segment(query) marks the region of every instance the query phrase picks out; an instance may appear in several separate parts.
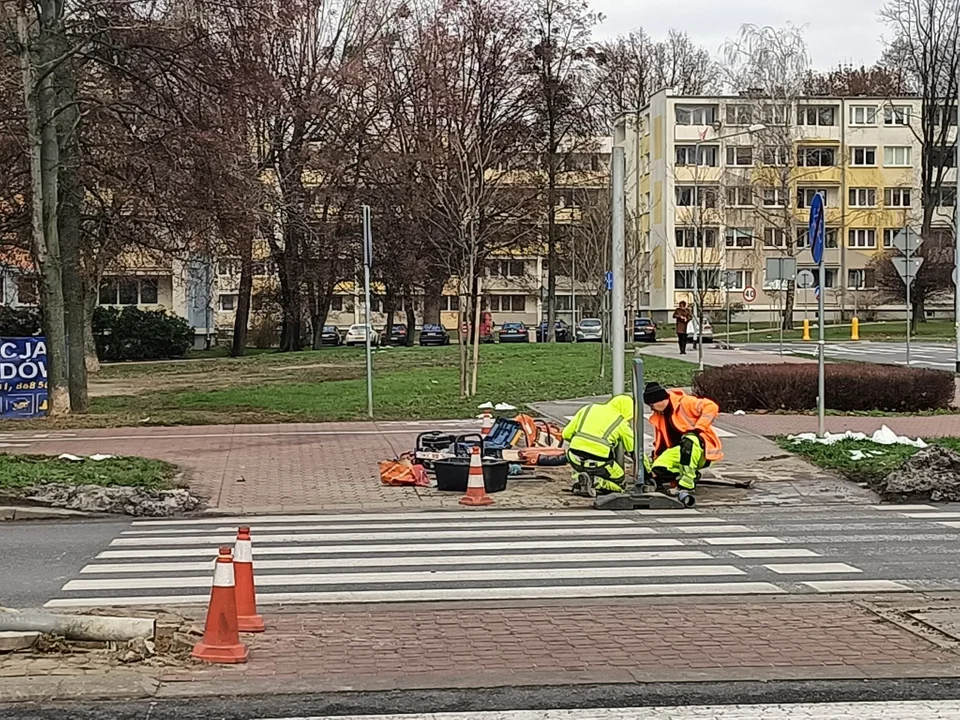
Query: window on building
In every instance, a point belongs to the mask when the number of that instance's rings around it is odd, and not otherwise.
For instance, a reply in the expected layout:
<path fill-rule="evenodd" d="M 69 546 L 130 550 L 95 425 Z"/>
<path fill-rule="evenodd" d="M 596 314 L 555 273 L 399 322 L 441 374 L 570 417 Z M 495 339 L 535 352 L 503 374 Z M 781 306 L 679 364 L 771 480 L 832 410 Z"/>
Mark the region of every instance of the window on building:
<path fill-rule="evenodd" d="M 748 228 L 727 228 L 725 235 L 725 246 L 729 248 L 751 248 L 754 244 L 754 236 L 752 230 Z"/>
<path fill-rule="evenodd" d="M 787 198 L 785 189 L 774 187 L 768 187 L 762 189 L 762 205 L 765 207 L 782 207 L 786 206 Z"/>
<path fill-rule="evenodd" d="M 825 188 L 817 188 L 801 187 L 797 189 L 797 209 L 806 209 L 810 208 L 814 197 L 819 194 L 821 195 L 825 206 L 830 207 L 834 204 L 832 202 L 834 195 Z"/>
<path fill-rule="evenodd" d="M 262 260 L 260 261 L 254 261 L 252 265 L 252 274 L 255 276 L 270 276 L 275 274 L 275 266 L 272 260 Z"/>
<path fill-rule="evenodd" d="M 901 125 L 899 126 L 910 125 L 911 108 L 908 106 L 886 106 L 884 109 L 884 125 L 890 126 Z"/>
<path fill-rule="evenodd" d="M 556 297 L 556 310 L 562 312 L 568 312 L 572 311 L 572 295 L 558 295 Z"/>
<path fill-rule="evenodd" d="M 808 126 L 836 126 L 836 106 L 822 106 L 816 105 L 804 106 L 802 105 L 798 107 L 798 124 Z"/>
<path fill-rule="evenodd" d="M 333 295 L 330 300 L 330 306 L 329 310 L 332 312 L 342 312 L 344 307 L 344 296 L 338 295 Z"/>
<path fill-rule="evenodd" d="M 240 259 L 227 257 L 228 258 L 220 258 L 217 262 L 217 274 L 223 276 L 230 276 L 238 274 L 240 270 Z"/>
<path fill-rule="evenodd" d="M 739 145 L 735 146 L 727 146 L 726 151 L 726 164 L 729 166 L 736 166 L 740 167 L 753 165 L 753 147 L 745 145 Z"/>
<path fill-rule="evenodd" d="M 222 311 L 235 311 L 238 296 L 234 294 L 220 294 L 218 299 L 219 309 Z"/>
<path fill-rule="evenodd" d="M 938 127 L 943 127 L 946 122 L 950 126 L 956 126 L 958 122 L 957 106 L 950 106 L 940 105 L 935 110 L 935 122 Z"/>
<path fill-rule="evenodd" d="M 676 204 L 681 207 L 693 207 L 698 206 L 708 208 L 715 208 L 717 204 L 717 188 L 708 186 L 678 185 L 676 188 Z"/>
<path fill-rule="evenodd" d="M 16 284 L 18 304 L 23 305 L 34 306 L 39 304 L 39 282 L 38 278 L 34 276 L 18 275 L 16 278 Z"/>
<path fill-rule="evenodd" d="M 457 295 L 445 295 L 443 297 L 441 306 L 444 311 L 450 312 L 459 311 L 460 307 L 460 297 Z"/>
<path fill-rule="evenodd" d="M 676 147 L 676 166 L 698 166 L 718 167 L 718 162 L 719 150 L 718 146 L 711 146 L 681 145 Z"/>
<path fill-rule="evenodd" d="M 806 146 L 798 148 L 797 157 L 797 165 L 803 167 L 827 167 L 836 165 L 836 149 L 831 147 L 827 148 Z"/>
<path fill-rule="evenodd" d="M 782 146 L 764 146 L 761 150 L 761 164 L 769 166 L 785 166 L 789 164 L 790 154 L 789 148 Z"/>
<path fill-rule="evenodd" d="M 717 107 L 711 105 L 701 106 L 678 105 L 675 110 L 676 123 L 679 125 L 712 125 L 716 122 L 717 116 Z"/>
<path fill-rule="evenodd" d="M 753 190 L 751 186 L 747 185 L 733 186 L 727 188 L 727 202 L 730 207 L 753 207 Z"/>
<path fill-rule="evenodd" d="M 727 290 L 741 291 L 753 284 L 752 279 L 753 277 L 752 270 L 728 270 L 723 273 Z"/>
<path fill-rule="evenodd" d="M 886 188 L 884 194 L 884 205 L 889 208 L 909 208 L 911 205 L 911 188 Z"/>
<path fill-rule="evenodd" d="M 786 241 L 786 231 L 780 228 L 765 228 L 763 232 L 763 243 L 765 247 L 785 248 L 787 244 Z"/>
<path fill-rule="evenodd" d="M 849 206 L 857 208 L 872 208 L 877 206 L 877 192 L 876 188 L 849 188 Z"/>
<path fill-rule="evenodd" d="M 132 278 L 111 278 L 104 280 L 101 284 L 98 295 L 98 305 L 145 305 L 158 303 L 158 279 L 149 277 Z"/>
<path fill-rule="evenodd" d="M 810 247 L 809 232 L 808 227 L 804 225 L 796 227 L 796 247 L 801 249 Z M 825 229 L 825 247 L 829 249 L 834 249 L 838 247 L 838 229 L 829 227 Z"/>
<path fill-rule="evenodd" d="M 848 247 L 860 249 L 869 249 L 876 248 L 876 233 L 875 229 L 869 228 L 851 228 L 848 232 Z"/>
<path fill-rule="evenodd" d="M 764 104 L 761 108 L 760 117 L 763 124 L 770 126 L 781 126 L 789 124 L 790 118 L 790 106 L 784 104 L 776 103 L 774 104 Z"/>
<path fill-rule="evenodd" d="M 721 272 L 720 268 L 702 268 L 697 275 L 693 268 L 675 268 L 675 290 L 693 290 L 697 287 L 702 290 L 705 289 L 720 289 L 720 284 Z M 694 281 L 699 279 L 699 283 Z"/>
<path fill-rule="evenodd" d="M 929 154 L 931 167 L 935 169 L 940 167 L 953 168 L 957 167 L 957 151 L 956 147 L 947 147 L 938 146 L 930 148 Z"/>
<path fill-rule="evenodd" d="M 851 162 L 853 166 L 876 166 L 876 147 L 853 147 L 851 154 Z"/>
<path fill-rule="evenodd" d="M 895 247 L 894 240 L 897 234 L 900 232 L 900 228 L 886 228 L 883 232 L 883 249 L 891 249 Z"/>
<path fill-rule="evenodd" d="M 752 106 L 739 104 L 731 104 L 726 106 L 726 124 L 733 126 L 748 126 L 752 124 L 754 115 Z"/>
<path fill-rule="evenodd" d="M 850 106 L 850 125 L 871 126 L 876 125 L 877 117 L 877 110 L 876 106 Z"/>
<path fill-rule="evenodd" d="M 876 283 L 875 270 L 865 268 L 863 269 L 849 269 L 847 275 L 847 288 L 853 290 L 863 290 L 876 288 Z"/>
<path fill-rule="evenodd" d="M 488 307 L 491 312 L 524 312 L 526 307 L 526 297 L 523 295 L 492 295 L 488 297 Z"/>
<path fill-rule="evenodd" d="M 912 167 L 912 148 L 909 146 L 886 146 L 884 149 L 884 165 L 888 167 Z"/>
<path fill-rule="evenodd" d="M 525 273 L 525 265 L 524 261 L 518 260 L 493 260 L 487 262 L 487 272 L 489 276 L 495 276 L 512 278 L 519 277 L 523 277 Z"/>
<path fill-rule="evenodd" d="M 710 248 L 717 247 L 717 241 L 718 229 L 713 227 L 700 228 L 688 227 L 677 227 L 675 230 L 675 240 L 677 247 L 684 248 L 692 248 L 700 246 Z"/>
<path fill-rule="evenodd" d="M 952 207 L 956 206 L 957 191 L 955 187 L 941 187 L 939 191 L 934 193 L 935 200 L 934 204 L 938 207 Z"/>

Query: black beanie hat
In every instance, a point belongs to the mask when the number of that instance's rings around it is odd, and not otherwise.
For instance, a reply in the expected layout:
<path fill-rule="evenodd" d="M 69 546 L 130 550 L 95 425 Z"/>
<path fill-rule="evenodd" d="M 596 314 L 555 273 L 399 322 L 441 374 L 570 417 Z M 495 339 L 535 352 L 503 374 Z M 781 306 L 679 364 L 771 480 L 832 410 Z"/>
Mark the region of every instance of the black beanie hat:
<path fill-rule="evenodd" d="M 651 405 L 669 398 L 668 391 L 656 382 L 650 382 L 645 384 L 643 396 L 643 400 L 646 405 Z"/>

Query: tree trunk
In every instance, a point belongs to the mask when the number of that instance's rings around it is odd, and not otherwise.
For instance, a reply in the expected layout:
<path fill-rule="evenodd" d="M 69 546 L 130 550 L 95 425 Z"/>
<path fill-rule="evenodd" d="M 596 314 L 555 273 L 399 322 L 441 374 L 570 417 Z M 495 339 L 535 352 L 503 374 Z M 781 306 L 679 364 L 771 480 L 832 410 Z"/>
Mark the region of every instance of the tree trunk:
<path fill-rule="evenodd" d="M 237 305 L 235 317 L 231 356 L 239 357 L 244 355 L 246 349 L 252 297 L 253 261 L 253 238 L 245 234 L 240 243 L 240 259 L 241 263 Z"/>
<path fill-rule="evenodd" d="M 56 111 L 56 93 L 49 74 L 38 83 L 32 51 L 35 39 L 25 9 L 18 9 L 17 22 L 18 37 L 22 49 L 20 56 L 30 161 L 32 208 L 32 245 L 40 276 L 44 332 L 48 354 L 48 414 L 52 416 L 70 414 L 66 347 L 64 305 L 58 225 L 59 148 L 55 121 Z M 39 56 L 41 64 L 54 58 L 51 43 L 51 29 L 55 31 L 58 24 L 54 4 L 49 0 L 44 0 L 41 9 L 41 28 L 39 38 Z"/>
<path fill-rule="evenodd" d="M 441 307 L 444 282 L 431 279 L 425 283 L 423 287 L 424 291 L 423 324 L 441 324 Z"/>
<path fill-rule="evenodd" d="M 84 299 L 84 347 L 85 363 L 88 374 L 93 373 L 95 374 L 100 372 L 100 364 L 93 329 L 93 316 L 97 303 L 97 298 L 98 290 L 95 282 L 92 288 L 87 286 Z"/>
<path fill-rule="evenodd" d="M 793 318 L 796 293 L 794 282 L 788 282 L 787 290 L 785 292 L 784 302 L 782 310 L 781 326 L 783 330 L 788 331 L 793 329 Z"/>
<path fill-rule="evenodd" d="M 407 333 L 405 346 L 410 347 L 414 346 L 416 320 L 416 316 L 414 306 L 414 299 L 412 294 L 409 289 L 404 292 L 404 304 L 406 317 Z"/>
<path fill-rule="evenodd" d="M 547 306 L 547 326 L 544 338 L 545 342 L 555 342 L 556 313 L 557 266 L 558 262 L 557 251 L 555 212 L 556 198 L 556 186 L 555 153 L 548 159 L 547 218 L 548 271 Z"/>

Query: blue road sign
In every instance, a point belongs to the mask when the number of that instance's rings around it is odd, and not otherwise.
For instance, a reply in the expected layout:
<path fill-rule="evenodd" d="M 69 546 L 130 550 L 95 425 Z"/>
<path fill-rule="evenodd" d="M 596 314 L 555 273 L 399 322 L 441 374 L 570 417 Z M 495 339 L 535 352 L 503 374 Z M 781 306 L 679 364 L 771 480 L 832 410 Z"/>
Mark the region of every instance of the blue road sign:
<path fill-rule="evenodd" d="M 813 197 L 810 208 L 809 226 L 808 231 L 812 254 L 814 262 L 819 265 L 821 263 L 824 249 L 825 237 L 825 224 L 823 200 L 821 193 L 816 193 Z"/>
<path fill-rule="evenodd" d="M 609 291 L 613 289 L 613 282 L 614 280 L 612 271 L 607 271 L 605 275 L 605 279 L 606 289 Z"/>

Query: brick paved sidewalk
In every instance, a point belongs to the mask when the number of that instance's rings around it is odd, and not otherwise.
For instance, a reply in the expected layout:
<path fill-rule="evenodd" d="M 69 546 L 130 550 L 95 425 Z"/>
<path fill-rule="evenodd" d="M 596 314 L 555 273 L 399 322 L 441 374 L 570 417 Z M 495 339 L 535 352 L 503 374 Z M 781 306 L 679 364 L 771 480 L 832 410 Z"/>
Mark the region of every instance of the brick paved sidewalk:
<path fill-rule="evenodd" d="M 960 437 L 960 414 L 949 415 L 872 417 L 828 416 L 824 419 L 827 432 L 840 433 L 850 430 L 870 434 L 886 425 L 899 435 L 927 438 L 942 437 Z M 720 421 L 724 426 L 769 437 L 817 431 L 818 421 L 816 415 L 791 415 L 769 414 L 731 415 L 724 414 Z"/>
<path fill-rule="evenodd" d="M 747 680 L 852 679 L 960 676 L 960 656 L 948 648 L 949 642 L 933 642 L 848 601 L 663 604 L 637 601 L 610 606 L 603 603 L 465 610 L 375 607 L 266 615 L 267 633 L 245 637 L 251 648 L 251 662 L 240 666 L 181 664 L 98 668 L 82 655 L 34 660 L 0 659 L 0 701 L 42 694 L 47 698 L 112 692 L 110 683 L 128 697 L 388 690 L 573 684 Z"/>

